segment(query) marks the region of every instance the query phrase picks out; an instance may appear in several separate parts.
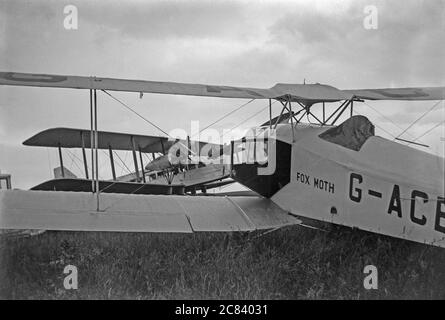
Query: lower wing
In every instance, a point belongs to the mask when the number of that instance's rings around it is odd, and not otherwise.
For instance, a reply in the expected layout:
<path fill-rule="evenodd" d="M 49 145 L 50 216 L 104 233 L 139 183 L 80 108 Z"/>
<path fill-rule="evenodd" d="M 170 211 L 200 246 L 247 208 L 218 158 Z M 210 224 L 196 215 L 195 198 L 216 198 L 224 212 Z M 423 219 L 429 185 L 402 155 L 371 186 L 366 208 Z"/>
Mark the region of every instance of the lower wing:
<path fill-rule="evenodd" d="M 301 221 L 275 205 L 271 200 L 253 196 L 228 197 L 147 195 L 107 194 L 100 194 L 100 209 L 96 212 L 96 197 L 93 193 L 78 192 L 24 191 L 18 190 L 0 191 L 0 229 L 35 229 L 81 231 L 159 232 L 186 233 L 205 231 L 221 232 L 242 231 L 250 231 L 275 228 L 288 225 L 299 224 Z"/>

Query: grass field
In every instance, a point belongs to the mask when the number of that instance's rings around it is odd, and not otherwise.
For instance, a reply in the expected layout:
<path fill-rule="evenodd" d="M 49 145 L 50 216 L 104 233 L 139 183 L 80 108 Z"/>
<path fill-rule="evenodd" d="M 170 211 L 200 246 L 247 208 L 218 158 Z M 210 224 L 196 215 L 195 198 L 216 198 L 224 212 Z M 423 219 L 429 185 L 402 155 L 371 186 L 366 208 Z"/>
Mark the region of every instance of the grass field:
<path fill-rule="evenodd" d="M 2 239 L 0 245 L 0 299 L 119 299 L 355 299 L 445 299 L 445 250 L 441 249 L 346 228 L 336 227 L 327 232 L 299 227 L 288 227 L 259 237 L 255 234 L 173 234 L 88 233 L 76 232 L 47 232 L 35 237 L 19 239 Z M 79 275 L 79 290 L 65 290 L 63 286 L 63 268 L 69 264 L 76 265 Z M 369 263 L 378 267 L 378 290 L 364 290 L 363 285 L 363 267 Z"/>

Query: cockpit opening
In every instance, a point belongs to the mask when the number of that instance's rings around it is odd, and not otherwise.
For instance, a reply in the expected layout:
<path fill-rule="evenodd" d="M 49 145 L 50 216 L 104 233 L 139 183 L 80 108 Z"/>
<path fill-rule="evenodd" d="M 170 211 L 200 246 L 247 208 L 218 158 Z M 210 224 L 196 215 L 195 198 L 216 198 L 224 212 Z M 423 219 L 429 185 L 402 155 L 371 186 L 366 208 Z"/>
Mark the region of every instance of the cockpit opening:
<path fill-rule="evenodd" d="M 244 138 L 232 143 L 231 163 L 232 173 L 232 178 L 252 190 L 265 197 L 270 197 L 283 187 L 290 182 L 291 150 L 292 146 L 288 143 L 271 138 Z"/>

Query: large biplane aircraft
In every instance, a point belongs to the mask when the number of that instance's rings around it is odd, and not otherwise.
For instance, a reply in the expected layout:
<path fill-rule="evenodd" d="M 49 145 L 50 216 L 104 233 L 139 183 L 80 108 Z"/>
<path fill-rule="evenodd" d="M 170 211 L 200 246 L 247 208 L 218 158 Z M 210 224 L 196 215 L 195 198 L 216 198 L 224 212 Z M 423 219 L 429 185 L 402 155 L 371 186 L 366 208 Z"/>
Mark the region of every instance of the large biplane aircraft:
<path fill-rule="evenodd" d="M 253 231 L 300 224 L 307 219 L 352 227 L 408 240 L 445 247 L 445 206 L 444 159 L 400 143 L 376 136 L 374 126 L 365 116 L 353 115 L 353 104 L 368 100 L 445 100 L 445 87 L 430 87 L 342 90 L 323 84 L 278 84 L 268 89 L 73 76 L 0 72 L 0 85 L 85 89 L 90 91 L 91 129 L 56 128 L 44 131 L 25 141 L 25 145 L 58 148 L 61 162 L 56 179 L 45 182 L 29 190 L 5 190 L 0 192 L 0 228 L 5 229 L 27 229 L 143 232 Z M 248 99 L 261 99 L 269 103 L 269 121 L 255 129 L 253 134 L 225 145 L 207 144 L 199 141 L 171 139 L 167 136 L 147 136 L 97 131 L 97 92 L 117 91 Z M 85 178 L 74 177 L 63 165 L 62 148 L 82 148 L 85 168 Z M 116 177 L 113 161 L 114 150 L 132 151 L 135 170 L 131 175 Z M 113 174 L 112 180 L 99 180 L 97 154 L 100 149 L 108 150 Z M 210 194 L 206 190 L 234 181 L 248 188 L 246 192 Z M 171 156 L 178 153 L 170 150 L 176 146 L 185 150 L 185 161 L 174 163 Z M 272 119 L 272 99 L 281 103 L 281 113 Z M 88 170 L 85 151 L 91 149 L 92 161 L 91 176 Z M 317 120 L 319 124 L 308 124 L 301 121 L 306 114 Z M 337 126 L 337 121 L 350 108 L 350 118 Z M 339 104 L 331 114 L 326 114 L 325 104 Z M 142 154 L 151 154 L 151 162 L 144 166 Z M 230 159 L 212 164 L 201 159 Z M 322 107 L 322 116 L 316 116 L 313 110 Z"/>

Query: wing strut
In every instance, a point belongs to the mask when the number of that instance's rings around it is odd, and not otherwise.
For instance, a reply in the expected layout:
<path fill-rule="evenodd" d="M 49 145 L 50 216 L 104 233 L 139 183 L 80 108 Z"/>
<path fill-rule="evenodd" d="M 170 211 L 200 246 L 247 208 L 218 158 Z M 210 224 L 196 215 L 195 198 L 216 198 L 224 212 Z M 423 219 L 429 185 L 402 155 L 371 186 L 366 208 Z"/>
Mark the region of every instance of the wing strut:
<path fill-rule="evenodd" d="M 81 144 L 83 160 L 84 165 L 85 175 L 87 180 L 89 179 L 89 175 L 88 170 L 87 161 L 85 147 L 85 138 L 83 132 L 80 133 L 81 137 Z"/>
<path fill-rule="evenodd" d="M 58 147 L 58 151 L 60 164 L 61 170 L 61 174 L 64 179 L 65 176 L 63 160 L 62 151 L 60 143 L 59 143 Z"/>
<path fill-rule="evenodd" d="M 100 211 L 100 194 L 98 168 L 98 140 L 97 117 L 97 94 L 96 89 L 90 89 L 90 117 L 91 131 L 90 135 L 91 139 L 91 143 L 92 169 L 92 187 L 93 193 L 96 193 L 96 211 Z"/>

